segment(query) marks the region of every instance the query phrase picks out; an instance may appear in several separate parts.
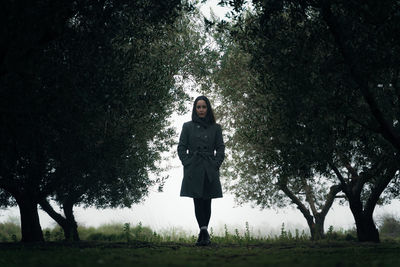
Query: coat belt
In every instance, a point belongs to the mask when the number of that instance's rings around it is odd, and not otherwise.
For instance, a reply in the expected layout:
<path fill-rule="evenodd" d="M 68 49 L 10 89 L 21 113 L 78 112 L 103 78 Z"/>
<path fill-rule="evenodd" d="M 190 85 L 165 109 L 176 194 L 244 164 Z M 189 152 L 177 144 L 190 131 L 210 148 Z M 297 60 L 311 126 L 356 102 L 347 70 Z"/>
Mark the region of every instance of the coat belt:
<path fill-rule="evenodd" d="M 205 160 L 209 160 L 209 161 L 213 160 L 214 152 L 206 151 L 199 151 L 195 150 L 197 151 L 190 151 L 189 154 L 192 154 L 194 156 L 198 156 L 204 159 Z M 209 181 L 212 182 L 213 178 L 210 174 L 207 173 L 207 169 L 206 171 L 207 175 Z M 192 169 L 195 166 L 191 166 Z"/>
<path fill-rule="evenodd" d="M 208 158 L 209 157 L 214 156 L 214 153 L 213 152 L 205 151 L 196 151 L 198 150 L 191 152 L 189 153 L 195 155 L 193 156 L 199 155 L 199 156 Z"/>

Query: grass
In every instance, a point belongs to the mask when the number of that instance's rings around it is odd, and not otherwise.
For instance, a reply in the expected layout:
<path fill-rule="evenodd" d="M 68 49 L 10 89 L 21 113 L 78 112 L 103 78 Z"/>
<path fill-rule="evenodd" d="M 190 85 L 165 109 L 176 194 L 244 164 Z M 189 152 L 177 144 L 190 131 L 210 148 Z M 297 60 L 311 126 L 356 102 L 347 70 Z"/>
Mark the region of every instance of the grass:
<path fill-rule="evenodd" d="M 166 243 L 156 244 L 148 242 L 133 241 L 129 243 L 113 242 L 98 242 L 90 241 L 77 244 L 60 242 L 29 245 L 17 243 L 0 244 L 0 266 L 8 267 L 15 266 L 112 266 L 353 266 L 400 266 L 400 259 L 398 255 L 400 247 L 398 243 L 362 244 L 345 241 L 335 242 L 297 242 L 266 243 L 255 245 L 221 245 L 215 244 L 209 247 L 196 247 L 191 245 L 179 243 Z"/>
<path fill-rule="evenodd" d="M 400 243 L 397 237 L 385 240 L 380 244 L 356 243 L 354 230 L 336 230 L 330 227 L 327 233 L 327 238 L 317 242 L 310 241 L 307 234 L 298 230 L 292 232 L 286 229 L 283 223 L 279 234 L 266 236 L 256 236 L 251 232 L 248 222 L 242 230 L 236 229 L 230 232 L 226 224 L 221 234 L 215 234 L 211 227 L 212 247 L 197 247 L 193 245 L 197 237 L 178 229 L 172 229 L 158 233 L 140 223 L 132 227 L 129 223 L 121 224 L 107 224 L 96 228 L 92 227 L 78 227 L 82 242 L 63 242 L 63 233 L 61 228 L 44 229 L 45 243 L 29 244 L 24 244 L 17 242 L 20 230 L 18 226 L 11 223 L 0 224 L 0 234 L 4 240 L 0 245 L 0 266 L 82 266 L 86 267 L 93 266 L 231 266 L 368 266 L 400 266 Z"/>
<path fill-rule="evenodd" d="M 146 226 L 144 226 L 140 223 L 134 226 L 128 223 L 112 223 L 102 225 L 96 228 L 92 227 L 79 226 L 78 230 L 81 240 L 86 241 L 130 242 L 131 240 L 150 242 L 158 244 L 164 242 L 176 242 L 188 244 L 193 244 L 198 237 L 181 229 L 172 228 L 161 230 L 157 232 Z M 256 236 L 251 230 L 247 221 L 244 229 L 228 229 L 227 225 L 216 234 L 212 226 L 209 231 L 213 242 L 220 245 L 225 244 L 232 244 L 245 245 L 286 241 L 308 241 L 310 237 L 305 231 L 296 229 L 292 232 L 286 229 L 283 223 L 279 234 L 262 235 L 260 232 Z M 18 242 L 21 237 L 19 225 L 12 222 L 0 223 L 0 242 Z M 346 241 L 356 241 L 356 233 L 355 229 L 345 230 L 341 229 L 335 230 L 331 225 L 326 233 L 327 240 Z M 43 229 L 43 234 L 46 242 L 60 242 L 64 240 L 63 228 L 57 227 Z M 382 240 L 400 241 L 398 233 L 387 237 L 381 234 Z"/>

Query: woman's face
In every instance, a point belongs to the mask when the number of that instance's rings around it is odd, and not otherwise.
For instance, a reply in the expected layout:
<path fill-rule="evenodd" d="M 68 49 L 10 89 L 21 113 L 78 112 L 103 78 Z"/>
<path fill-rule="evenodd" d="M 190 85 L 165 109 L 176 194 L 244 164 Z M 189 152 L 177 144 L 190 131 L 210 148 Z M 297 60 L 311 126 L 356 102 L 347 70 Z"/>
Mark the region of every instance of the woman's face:
<path fill-rule="evenodd" d="M 196 112 L 198 116 L 198 117 L 203 118 L 205 118 L 207 114 L 207 106 L 205 101 L 203 100 L 198 100 L 196 104 Z"/>

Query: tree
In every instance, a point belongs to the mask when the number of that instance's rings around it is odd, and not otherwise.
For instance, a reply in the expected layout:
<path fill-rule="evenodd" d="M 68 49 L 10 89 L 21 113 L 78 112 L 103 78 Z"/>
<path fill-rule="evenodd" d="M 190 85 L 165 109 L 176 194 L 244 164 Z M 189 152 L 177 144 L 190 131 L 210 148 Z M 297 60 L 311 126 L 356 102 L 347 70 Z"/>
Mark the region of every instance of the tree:
<path fill-rule="evenodd" d="M 250 59 L 235 65 L 243 67 L 238 71 L 222 65 L 221 69 L 226 72 L 218 83 L 217 92 L 223 94 L 222 107 L 229 109 L 225 112 L 233 118 L 234 132 L 232 146 L 243 153 L 233 160 L 236 167 L 241 161 L 239 177 L 248 176 L 249 181 L 241 192 L 248 190 L 255 193 L 247 198 L 259 201 L 265 197 L 261 190 L 273 190 L 262 186 L 256 187 L 259 177 L 270 176 L 269 181 L 278 173 L 274 185 L 279 186 L 286 185 L 289 177 L 294 184 L 306 186 L 293 191 L 306 195 L 307 185 L 304 180 L 314 186 L 316 177 L 326 177 L 325 182 L 343 190 L 349 203 L 355 219 L 360 241 L 379 241 L 379 236 L 372 218 L 373 211 L 387 185 L 398 176 L 399 160 L 392 141 L 389 146 L 385 142 L 387 137 L 374 131 L 377 117 L 370 112 L 370 107 L 354 79 L 353 74 L 347 67 L 336 41 L 321 18 L 319 10 L 307 8 L 295 1 L 255 1 L 254 13 L 243 13 L 235 18 L 236 25 L 229 30 L 234 42 L 244 52 L 236 53 L 225 52 L 224 58 L 236 59 L 240 53 L 247 55 Z M 399 66 L 372 64 L 366 77 L 373 77 L 377 88 L 385 88 L 386 93 L 380 92 L 375 95 L 377 102 L 381 103 L 380 108 L 385 110 L 387 118 L 392 118 L 393 127 L 397 127 L 396 118 L 398 111 L 396 104 L 383 105 L 383 103 L 397 103 L 394 86 L 388 84 L 385 70 L 392 68 L 390 74 Z M 242 84 L 235 84 L 230 77 L 238 77 L 248 68 Z M 349 174 L 345 179 L 340 175 L 342 171 Z M 272 174 L 262 174 L 268 171 Z"/>
<path fill-rule="evenodd" d="M 181 106 L 172 104 L 175 101 L 182 103 L 185 98 L 180 87 L 174 88 L 175 82 L 173 75 L 185 69 L 182 58 L 191 51 L 179 40 L 187 31 L 186 27 L 190 25 L 187 15 L 181 15 L 172 25 L 153 25 L 142 22 L 139 27 L 128 23 L 119 29 L 124 32 L 114 40 L 115 51 L 109 53 L 120 67 L 116 68 L 114 78 L 124 67 L 126 71 L 121 79 L 126 84 L 122 86 L 126 91 L 120 95 L 115 94 L 112 101 L 118 105 L 113 108 L 109 107 L 99 120 L 98 127 L 91 127 L 94 131 L 84 143 L 88 150 L 82 150 L 80 145 L 75 147 L 68 143 L 64 149 L 65 153 L 61 162 L 68 164 L 68 168 L 59 167 L 68 170 L 66 182 L 57 189 L 55 199 L 63 207 L 65 218 L 55 212 L 46 199 L 40 202 L 42 208 L 63 227 L 66 239 L 72 238 L 78 240 L 77 226 L 72 211 L 73 205 L 95 206 L 99 208 L 110 207 L 129 207 L 134 203 L 141 201 L 143 197 L 147 195 L 148 187 L 155 184 L 149 178 L 149 172 L 157 173 L 159 185 L 162 186 L 162 179 L 160 175 L 160 170 L 155 164 L 160 158 L 160 153 L 169 149 L 172 144 L 173 131 L 168 126 L 167 117 Z M 80 118 L 79 125 L 83 125 L 86 135 L 90 132 L 84 125 L 93 124 L 93 120 L 85 122 Z M 77 134 L 69 135 L 72 140 L 80 139 L 81 134 Z M 90 102 L 94 104 L 96 98 L 92 97 Z M 93 107 L 102 106 L 101 101 Z M 147 40 L 143 36 L 152 38 Z M 107 70 L 108 74 L 113 70 Z M 98 115 L 102 111 L 96 111 Z"/>
<path fill-rule="evenodd" d="M 331 174 L 320 171 L 319 166 L 312 161 L 312 147 L 311 140 L 302 139 L 306 134 L 303 127 L 298 128 L 294 118 L 286 117 L 285 112 L 296 112 L 281 109 L 271 103 L 271 97 L 275 98 L 272 91 L 267 93 L 265 88 L 259 87 L 259 82 L 254 74 L 248 68 L 249 55 L 231 45 L 229 51 L 225 51 L 224 56 L 220 63 L 220 71 L 216 73 L 217 92 L 220 96 L 221 106 L 217 110 L 224 119 L 224 125 L 233 133 L 227 142 L 232 154 L 231 163 L 227 168 L 225 176 L 231 178 L 227 181 L 228 187 L 234 194 L 239 203 L 250 201 L 263 208 L 276 207 L 282 207 L 294 204 L 303 215 L 307 222 L 313 240 L 324 238 L 324 220 L 337 195 L 341 191 L 341 187 L 333 178 Z M 299 136 L 294 139 L 290 137 L 295 131 Z"/>
<path fill-rule="evenodd" d="M 387 0 L 379 2 L 373 1 L 350 1 L 312 0 L 308 1 L 296 0 L 252 0 L 260 18 L 260 25 L 266 29 L 271 26 L 270 22 L 274 15 L 285 10 L 291 10 L 286 14 L 294 18 L 305 15 L 313 17 L 315 23 L 326 26 L 322 32 L 330 34 L 333 42 L 343 61 L 343 65 L 353 81 L 362 97 L 369 108 L 369 115 L 375 120 L 362 123 L 368 129 L 380 135 L 398 150 L 400 149 L 399 116 L 398 104 L 399 100 L 399 88 L 398 84 L 399 74 L 399 64 L 400 38 L 398 34 L 400 16 L 398 12 L 399 2 Z M 219 3 L 225 5 L 232 5 L 237 13 L 245 11 L 244 1 L 240 0 L 229 1 L 223 0 Z M 383 94 L 393 101 L 381 102 Z"/>
<path fill-rule="evenodd" d="M 20 208 L 22 237 L 23 242 L 44 241 L 36 209 L 39 202 L 46 209 L 46 199 L 52 196 L 63 205 L 68 224 L 77 230 L 71 207 L 77 203 L 88 203 L 103 207 L 108 206 L 129 205 L 138 201 L 146 195 L 149 186 L 154 183 L 148 178 L 148 171 L 157 171 L 156 161 L 160 158 L 160 153 L 172 143 L 171 138 L 173 133 L 165 120 L 173 110 L 181 106 L 184 94 L 181 89 L 174 86 L 174 76 L 180 66 L 179 55 L 170 58 L 161 50 L 173 45 L 170 40 L 163 44 L 163 37 L 175 34 L 169 27 L 177 17 L 182 6 L 179 0 L 160 3 L 156 1 L 63 1 L 56 4 L 51 1 L 34 1 L 25 6 L 22 2 L 11 1 L 4 4 L 4 9 L 1 49 L 1 117 L 0 143 L 2 147 L 0 161 L 0 187 L 12 195 Z"/>

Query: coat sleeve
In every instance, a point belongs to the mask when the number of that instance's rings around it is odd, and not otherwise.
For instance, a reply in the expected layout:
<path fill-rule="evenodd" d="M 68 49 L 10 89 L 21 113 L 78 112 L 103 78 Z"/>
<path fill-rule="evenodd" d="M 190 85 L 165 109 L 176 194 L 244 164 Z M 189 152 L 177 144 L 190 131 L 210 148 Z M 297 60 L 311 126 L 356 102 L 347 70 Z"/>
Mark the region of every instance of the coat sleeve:
<path fill-rule="evenodd" d="M 187 153 L 189 146 L 189 130 L 187 126 L 187 124 L 183 124 L 183 125 L 179 140 L 178 147 L 177 149 L 179 158 L 184 166 L 190 164 L 191 160 L 191 156 Z"/>
<path fill-rule="evenodd" d="M 224 154 L 225 148 L 225 147 L 222 134 L 222 129 L 220 125 L 217 125 L 216 135 L 215 142 L 215 148 L 216 152 L 215 161 L 218 168 L 220 168 L 221 165 L 225 157 L 225 152 Z"/>

